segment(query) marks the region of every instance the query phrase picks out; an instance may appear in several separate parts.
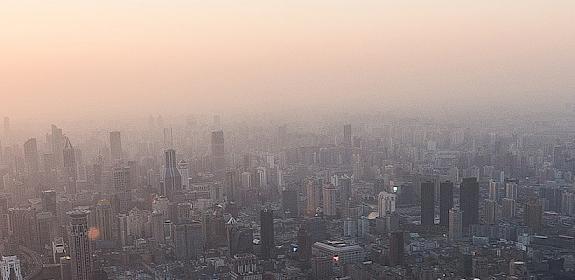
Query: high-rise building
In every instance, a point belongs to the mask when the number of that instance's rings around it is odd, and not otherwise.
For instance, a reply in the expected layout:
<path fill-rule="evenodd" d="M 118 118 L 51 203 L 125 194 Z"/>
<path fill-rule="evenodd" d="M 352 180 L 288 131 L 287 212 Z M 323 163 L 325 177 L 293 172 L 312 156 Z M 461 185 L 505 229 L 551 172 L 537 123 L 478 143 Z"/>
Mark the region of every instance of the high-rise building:
<path fill-rule="evenodd" d="M 323 180 L 316 178 L 308 180 L 306 187 L 307 202 L 307 206 L 306 210 L 307 214 L 311 216 L 315 215 L 317 208 L 321 207 L 322 197 L 323 194 L 322 191 Z"/>
<path fill-rule="evenodd" d="M 114 163 L 121 161 L 123 158 L 123 152 L 122 148 L 121 135 L 119 131 L 111 131 L 109 135 L 110 145 L 110 149 L 111 161 Z"/>
<path fill-rule="evenodd" d="M 297 191 L 289 189 L 287 189 L 282 191 L 282 209 L 292 217 L 297 216 L 299 215 L 298 206 L 298 195 Z"/>
<path fill-rule="evenodd" d="M 432 181 L 421 182 L 421 224 L 425 226 L 429 226 L 434 224 L 435 214 L 435 196 L 434 198 L 435 190 L 435 185 Z"/>
<path fill-rule="evenodd" d="M 228 201 L 238 201 L 239 197 L 240 186 L 240 178 L 239 178 L 237 170 L 230 170 L 226 172 L 224 179 L 224 184 L 225 188 L 224 190 Z"/>
<path fill-rule="evenodd" d="M 531 201 L 526 204 L 524 212 L 525 216 L 525 223 L 532 232 L 537 233 L 543 228 L 543 207 L 541 203 L 537 201 Z"/>
<path fill-rule="evenodd" d="M 53 190 L 46 190 L 41 193 L 41 202 L 43 211 L 52 213 L 56 218 L 57 214 L 57 193 Z"/>
<path fill-rule="evenodd" d="M 28 174 L 30 175 L 34 175 L 38 174 L 39 170 L 39 157 L 37 145 L 37 142 L 35 138 L 30 138 L 32 139 L 27 140 L 24 145 L 24 153 L 26 169 Z"/>
<path fill-rule="evenodd" d="M 97 235 L 98 239 L 103 240 L 113 240 L 112 232 L 113 218 L 112 211 L 112 207 L 110 201 L 106 200 L 100 200 L 97 204 L 95 208 L 95 227 L 97 230 Z"/>
<path fill-rule="evenodd" d="M 62 129 L 57 127 L 56 125 L 51 125 L 51 132 L 50 139 L 52 146 L 52 153 L 54 156 L 54 162 L 56 167 L 62 167 L 63 165 L 63 149 L 65 145 L 65 140 L 63 134 Z"/>
<path fill-rule="evenodd" d="M 462 213 L 457 209 L 453 209 L 453 208 L 449 210 L 449 229 L 448 234 L 449 240 L 454 241 L 461 239 L 463 235 L 462 218 Z"/>
<path fill-rule="evenodd" d="M 515 217 L 516 213 L 516 203 L 514 199 L 507 198 L 503 198 L 505 199 L 502 199 L 502 217 L 505 219 L 511 219 Z"/>
<path fill-rule="evenodd" d="M 343 142 L 344 146 L 349 147 L 351 147 L 352 143 L 352 129 L 351 124 L 348 124 L 344 125 L 344 131 Z"/>
<path fill-rule="evenodd" d="M 20 263 L 20 261 L 17 256 L 3 256 L 0 262 L 0 266 L 1 276 L 3 280 L 22 280 L 24 279 L 22 275 Z"/>
<path fill-rule="evenodd" d="M 123 192 L 129 190 L 130 186 L 130 178 L 131 180 L 130 171 L 131 171 L 129 167 L 122 167 L 118 166 L 113 168 L 112 173 L 112 181 L 114 189 L 114 191 L 121 192 Z"/>
<path fill-rule="evenodd" d="M 453 182 L 449 181 L 445 181 L 440 183 L 440 225 L 447 226 L 449 225 L 449 210 L 453 208 Z"/>
<path fill-rule="evenodd" d="M 212 132 L 211 139 L 211 152 L 213 163 L 213 170 L 217 173 L 222 172 L 226 169 L 225 160 L 224 134 L 222 130 Z"/>
<path fill-rule="evenodd" d="M 242 254 L 234 255 L 231 260 L 231 265 L 230 280 L 262 280 L 262 274 L 261 270 L 258 266 L 258 260 L 255 255 L 246 253 L 247 254 Z"/>
<path fill-rule="evenodd" d="M 506 190 L 506 198 L 517 200 L 518 194 L 518 187 L 517 183 L 513 181 L 508 181 L 505 186 Z"/>
<path fill-rule="evenodd" d="M 15 241 L 19 244 L 25 246 L 29 248 L 37 248 L 39 239 L 38 235 L 38 231 L 35 211 L 31 208 L 10 208 L 8 211 L 10 228 Z"/>
<path fill-rule="evenodd" d="M 64 137 L 65 143 L 64 147 L 62 151 L 63 157 L 63 162 L 64 172 L 67 184 L 66 185 L 66 194 L 75 194 L 77 191 L 77 168 L 74 149 L 68 137 Z"/>
<path fill-rule="evenodd" d="M 389 264 L 393 266 L 403 264 L 404 256 L 404 232 L 400 231 L 395 231 L 397 232 L 393 232 L 390 234 L 389 245 Z"/>
<path fill-rule="evenodd" d="M 352 181 L 350 177 L 346 176 L 344 177 L 338 179 L 339 187 L 338 185 L 340 195 L 340 199 L 342 202 L 346 202 L 352 199 Z"/>
<path fill-rule="evenodd" d="M 462 212 L 462 223 L 464 228 L 468 228 L 470 225 L 479 223 L 479 185 L 476 177 L 467 177 L 469 178 L 464 178 L 460 186 L 460 208 Z"/>
<path fill-rule="evenodd" d="M 175 201 L 175 194 L 181 191 L 182 185 L 182 179 L 180 174 L 177 168 L 176 159 L 176 155 L 175 150 L 171 149 L 165 150 L 165 161 L 163 181 L 162 185 L 161 194 L 167 197 L 171 201 Z"/>
<path fill-rule="evenodd" d="M 488 199 L 489 200 L 485 200 L 485 223 L 488 224 L 493 225 L 497 223 L 497 217 L 498 205 L 496 201 Z"/>
<path fill-rule="evenodd" d="M 260 211 L 260 221 L 262 248 L 262 255 L 264 259 L 268 259 L 273 257 L 275 245 L 274 229 L 273 218 L 273 210 L 265 209 Z"/>
<path fill-rule="evenodd" d="M 189 164 L 184 160 L 180 160 L 177 165 L 178 170 L 182 179 L 182 187 L 186 188 L 189 184 L 190 175 L 189 172 Z"/>
<path fill-rule="evenodd" d="M 184 221 L 181 223 L 179 223 L 174 226 L 174 241 L 175 253 L 176 257 L 180 260 L 185 260 L 196 259 L 201 256 L 205 245 L 205 241 L 203 233 L 202 223 L 197 221 Z"/>
<path fill-rule="evenodd" d="M 88 228 L 88 211 L 80 210 L 76 210 L 66 213 L 69 215 L 70 221 L 68 228 L 68 235 L 71 263 L 71 273 L 72 279 L 79 280 L 91 280 L 93 271 L 92 253 L 91 251 Z"/>
<path fill-rule="evenodd" d="M 253 253 L 253 230 L 250 228 L 238 226 L 232 226 L 228 231 L 228 237 L 230 257 L 239 254 L 249 253 Z"/>
<path fill-rule="evenodd" d="M 336 208 L 337 194 L 337 190 L 333 185 L 329 184 L 328 184 L 323 187 L 323 214 L 326 216 L 334 217 L 337 215 Z"/>
<path fill-rule="evenodd" d="M 379 217 L 384 217 L 390 214 L 395 212 L 396 208 L 397 195 L 393 193 L 384 192 L 380 192 L 378 196 L 378 209 Z"/>

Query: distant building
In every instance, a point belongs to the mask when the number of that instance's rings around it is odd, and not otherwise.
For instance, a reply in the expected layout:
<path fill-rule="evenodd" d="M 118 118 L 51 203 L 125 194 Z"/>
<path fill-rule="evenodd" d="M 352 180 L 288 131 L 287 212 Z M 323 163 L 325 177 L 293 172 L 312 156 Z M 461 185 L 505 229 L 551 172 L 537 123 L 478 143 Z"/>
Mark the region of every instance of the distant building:
<path fill-rule="evenodd" d="M 333 185 L 329 184 L 323 187 L 323 213 L 325 216 L 334 217 L 337 215 L 336 209 L 337 195 L 337 190 Z"/>
<path fill-rule="evenodd" d="M 421 182 L 421 224 L 427 226 L 434 225 L 435 214 L 435 196 L 434 198 L 435 190 L 435 185 L 432 181 Z"/>
<path fill-rule="evenodd" d="M 70 221 L 68 228 L 68 235 L 71 263 L 71 275 L 73 280 L 91 280 L 92 278 L 93 268 L 92 253 L 90 245 L 88 226 L 88 211 L 79 210 L 69 211 L 68 214 Z"/>
<path fill-rule="evenodd" d="M 453 208 L 453 182 L 449 181 L 445 181 L 440 183 L 440 225 L 447 226 L 449 225 L 449 210 Z"/>
<path fill-rule="evenodd" d="M 449 240 L 454 241 L 461 239 L 463 235 L 463 228 L 462 213 L 457 209 L 450 209 L 449 212 L 449 229 L 448 234 Z"/>
<path fill-rule="evenodd" d="M 16 256 L 3 256 L 0 262 L 0 265 L 2 280 L 23 280 L 23 277 L 21 272 L 20 261 Z"/>
<path fill-rule="evenodd" d="M 467 178 L 464 178 L 460 186 L 460 208 L 462 212 L 462 218 L 463 228 L 468 228 L 470 225 L 479 223 L 479 185 L 476 177 L 471 177 Z"/>
<path fill-rule="evenodd" d="M 384 217 L 389 214 L 393 213 L 396 211 L 396 207 L 397 195 L 393 193 L 384 192 L 380 192 L 378 196 L 378 209 L 379 217 Z"/>
<path fill-rule="evenodd" d="M 260 221 L 262 248 L 262 254 L 264 259 L 268 259 L 273 257 L 275 245 L 274 229 L 273 220 L 273 211 L 268 209 L 260 210 Z"/>
<path fill-rule="evenodd" d="M 123 158 L 123 152 L 122 148 L 121 135 L 119 131 L 113 131 L 109 133 L 110 147 L 110 153 L 112 162 L 115 163 L 120 162 Z"/>
<path fill-rule="evenodd" d="M 161 192 L 160 193 L 165 196 L 171 201 L 176 201 L 176 193 L 180 192 L 182 187 L 182 178 L 177 168 L 176 159 L 176 155 L 175 150 L 171 149 L 165 150 L 165 162 Z"/>
<path fill-rule="evenodd" d="M 356 263 L 364 261 L 365 255 L 365 250 L 361 246 L 349 244 L 345 242 L 341 241 L 322 241 L 320 242 L 315 242 L 312 247 L 312 255 L 316 257 L 323 257 L 330 258 L 334 261 L 339 263 L 342 266 L 346 264 Z"/>
<path fill-rule="evenodd" d="M 389 249 L 389 264 L 393 266 L 403 264 L 404 260 L 404 245 L 405 247 L 404 238 L 404 232 L 400 231 L 395 231 L 397 232 L 393 232 L 390 234 Z"/>
<path fill-rule="evenodd" d="M 66 194 L 76 194 L 77 190 L 77 168 L 75 156 L 75 151 L 68 137 L 65 137 L 65 143 L 64 147 L 62 151 L 63 155 L 64 174 L 67 182 L 66 187 Z"/>
<path fill-rule="evenodd" d="M 219 173 L 223 172 L 226 167 L 225 153 L 224 138 L 224 134 L 222 130 L 212 132 L 211 139 L 211 152 L 213 164 L 213 168 L 214 172 Z"/>

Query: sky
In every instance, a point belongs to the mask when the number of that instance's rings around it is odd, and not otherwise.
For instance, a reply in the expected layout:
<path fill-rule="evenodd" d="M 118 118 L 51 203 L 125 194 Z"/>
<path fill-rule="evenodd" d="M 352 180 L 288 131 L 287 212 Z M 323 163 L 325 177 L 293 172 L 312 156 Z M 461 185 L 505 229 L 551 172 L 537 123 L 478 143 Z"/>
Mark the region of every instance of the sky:
<path fill-rule="evenodd" d="M 191 0 L 0 0 L 0 115 L 25 118 L 99 116 L 161 113 L 292 112 L 307 110 L 363 112 L 383 110 L 451 110 L 497 106 L 529 109 L 546 104 L 558 104 L 575 101 L 575 0 L 537 1 L 532 0 L 482 1 L 460 0 L 409 0 L 399 1 L 377 0 L 346 1 L 338 0 L 251 0 L 247 1 Z"/>

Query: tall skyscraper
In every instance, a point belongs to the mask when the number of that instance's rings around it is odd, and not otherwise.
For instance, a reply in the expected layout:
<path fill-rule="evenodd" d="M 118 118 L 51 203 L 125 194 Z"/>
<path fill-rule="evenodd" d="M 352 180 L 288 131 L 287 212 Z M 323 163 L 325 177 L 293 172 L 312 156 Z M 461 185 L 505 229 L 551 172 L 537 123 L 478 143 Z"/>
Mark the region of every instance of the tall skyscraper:
<path fill-rule="evenodd" d="M 163 181 L 162 185 L 161 194 L 167 197 L 170 201 L 174 201 L 176 192 L 181 191 L 182 183 L 182 179 L 180 174 L 177 168 L 176 159 L 176 155 L 175 150 L 171 149 L 165 150 L 165 161 Z"/>
<path fill-rule="evenodd" d="M 117 166 L 119 167 L 114 167 L 112 171 L 112 180 L 113 186 L 115 191 L 117 191 L 121 192 L 129 190 L 130 186 L 130 168 L 128 167 L 121 167 Z"/>
<path fill-rule="evenodd" d="M 323 213 L 325 216 L 334 217 L 337 215 L 336 208 L 337 194 L 337 190 L 333 185 L 329 184 L 323 187 Z"/>
<path fill-rule="evenodd" d="M 349 147 L 351 147 L 352 143 L 352 129 L 351 124 L 346 124 L 345 126 L 344 124 L 344 129 L 343 142 L 344 146 Z"/>
<path fill-rule="evenodd" d="M 390 234 L 389 249 L 389 262 L 391 266 L 393 266 L 403 264 L 404 254 L 404 232 L 400 231 L 396 231 L 398 232 L 393 232 Z"/>
<path fill-rule="evenodd" d="M 225 163 L 225 155 L 224 138 L 224 134 L 222 130 L 212 132 L 211 139 L 211 152 L 213 163 L 213 170 L 217 173 L 223 172 L 226 168 Z"/>
<path fill-rule="evenodd" d="M 63 165 L 63 149 L 65 145 L 65 140 L 63 134 L 62 129 L 57 127 L 56 125 L 51 125 L 51 131 L 50 140 L 52 148 L 52 153 L 54 156 L 54 161 L 56 165 L 56 167 L 62 167 Z"/>
<path fill-rule="evenodd" d="M 32 138 L 28 140 L 27 140 L 24 145 L 24 153 L 26 169 L 28 174 L 31 175 L 37 175 L 39 171 L 39 157 L 36 138 Z"/>
<path fill-rule="evenodd" d="M 66 187 L 66 194 L 75 194 L 77 191 L 77 169 L 75 157 L 75 152 L 73 147 L 68 137 L 65 137 L 65 143 L 64 147 L 62 151 L 63 156 L 63 160 L 64 174 L 67 182 Z"/>
<path fill-rule="evenodd" d="M 453 209 L 453 208 L 449 210 L 449 229 L 448 234 L 449 240 L 454 241 L 458 240 L 463 236 L 462 219 L 462 213 L 457 209 Z"/>
<path fill-rule="evenodd" d="M 262 248 L 262 254 L 264 259 L 268 259 L 273 257 L 273 252 L 275 245 L 274 229 L 273 220 L 273 210 L 268 209 L 260 210 L 260 221 Z"/>
<path fill-rule="evenodd" d="M 121 135 L 119 131 L 111 131 L 109 135 L 110 143 L 110 147 L 111 159 L 113 163 L 120 161 L 123 157 L 123 152 L 122 148 Z"/>
<path fill-rule="evenodd" d="M 511 219 L 515 217 L 516 211 L 516 204 L 514 199 L 507 198 L 503 198 L 505 199 L 502 199 L 502 217 L 505 219 Z"/>
<path fill-rule="evenodd" d="M 299 215 L 298 206 L 298 192 L 295 190 L 287 189 L 282 191 L 282 208 L 287 214 L 288 212 L 290 217 L 294 217 Z"/>
<path fill-rule="evenodd" d="M 89 237 L 88 234 L 88 211 L 79 210 L 75 210 L 67 213 L 70 219 L 70 223 L 68 227 L 68 235 L 71 263 L 71 271 L 72 279 L 79 280 L 91 280 L 93 271 L 92 262 L 92 256 Z"/>
<path fill-rule="evenodd" d="M 468 228 L 471 224 L 478 224 L 479 220 L 479 185 L 476 177 L 467 177 L 469 178 L 464 178 L 460 186 L 460 208 L 462 211 L 462 223 L 464 228 Z"/>
<path fill-rule="evenodd" d="M 183 260 L 196 259 L 201 256 L 204 249 L 205 243 L 203 232 L 202 223 L 197 221 L 182 221 L 174 226 L 174 235 L 175 255 L 179 260 Z"/>
<path fill-rule="evenodd" d="M 447 226 L 449 225 L 449 210 L 453 208 L 453 182 L 449 181 L 445 181 L 440 183 L 440 225 Z"/>
<path fill-rule="evenodd" d="M 485 223 L 488 224 L 492 225 L 496 224 L 497 220 L 497 217 L 498 205 L 496 201 L 488 199 L 489 200 L 485 200 Z"/>
<path fill-rule="evenodd" d="M 433 225 L 435 216 L 435 200 L 434 196 L 435 190 L 435 185 L 432 181 L 421 182 L 421 224 L 427 226 Z"/>
<path fill-rule="evenodd" d="M 494 201 L 498 201 L 498 182 L 494 181 L 495 180 L 490 180 L 489 183 L 489 199 Z"/>
<path fill-rule="evenodd" d="M 307 207 L 306 212 L 311 216 L 315 215 L 317 208 L 321 206 L 322 198 L 322 188 L 323 180 L 316 178 L 308 180 L 306 187 L 307 203 Z"/>
<path fill-rule="evenodd" d="M 239 197 L 240 185 L 240 179 L 237 170 L 230 170 L 226 172 L 224 179 L 225 193 L 228 201 L 238 201 Z"/>
<path fill-rule="evenodd" d="M 43 211 L 52 213 L 56 218 L 57 214 L 57 193 L 53 190 L 46 190 L 48 191 L 43 191 L 41 194 L 41 202 Z"/>
<path fill-rule="evenodd" d="M 95 210 L 95 227 L 97 230 L 97 235 L 98 239 L 103 240 L 113 240 L 112 231 L 113 218 L 112 211 L 112 207 L 110 201 L 106 200 L 102 200 L 97 203 Z"/>

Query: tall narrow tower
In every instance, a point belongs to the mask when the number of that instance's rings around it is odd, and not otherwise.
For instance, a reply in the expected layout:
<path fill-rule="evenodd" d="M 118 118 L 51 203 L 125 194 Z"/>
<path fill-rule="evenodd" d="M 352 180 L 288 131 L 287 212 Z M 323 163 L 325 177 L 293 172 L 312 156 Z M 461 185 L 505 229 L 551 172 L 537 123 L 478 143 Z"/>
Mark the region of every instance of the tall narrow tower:
<path fill-rule="evenodd" d="M 161 194 L 167 197 L 170 201 L 174 201 L 175 197 L 175 193 L 181 191 L 182 185 L 182 179 L 177 167 L 176 156 L 175 150 L 169 149 L 165 151 L 165 163 L 163 181 L 161 192 Z"/>
<path fill-rule="evenodd" d="M 66 177 L 67 184 L 66 185 L 66 194 L 75 194 L 77 191 L 77 169 L 75 157 L 75 152 L 73 147 L 68 137 L 65 137 L 65 144 L 62 152 L 63 156 L 63 161 L 64 173 Z"/>
<path fill-rule="evenodd" d="M 222 130 L 212 132 L 211 139 L 211 149 L 213 162 L 213 166 L 214 172 L 219 173 L 225 170 L 225 155 L 224 138 L 224 134 Z"/>
<path fill-rule="evenodd" d="M 92 257 L 88 232 L 88 211 L 79 210 L 75 210 L 67 213 L 70 219 L 70 223 L 68 227 L 68 233 L 70 253 L 71 263 L 71 271 L 72 279 L 79 280 L 91 280 L 93 271 L 92 264 Z"/>
<path fill-rule="evenodd" d="M 112 131 L 109 136 L 110 140 L 110 147 L 111 159 L 113 163 L 115 163 L 119 161 L 123 158 L 122 154 L 123 152 L 122 150 L 121 135 L 119 131 Z"/>

